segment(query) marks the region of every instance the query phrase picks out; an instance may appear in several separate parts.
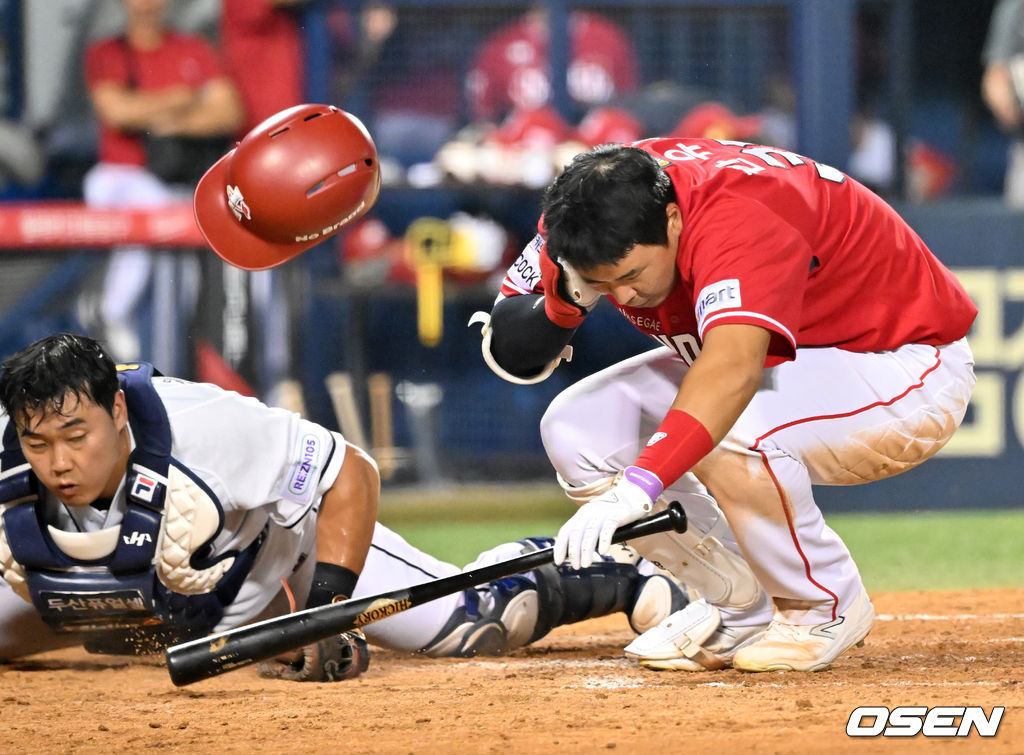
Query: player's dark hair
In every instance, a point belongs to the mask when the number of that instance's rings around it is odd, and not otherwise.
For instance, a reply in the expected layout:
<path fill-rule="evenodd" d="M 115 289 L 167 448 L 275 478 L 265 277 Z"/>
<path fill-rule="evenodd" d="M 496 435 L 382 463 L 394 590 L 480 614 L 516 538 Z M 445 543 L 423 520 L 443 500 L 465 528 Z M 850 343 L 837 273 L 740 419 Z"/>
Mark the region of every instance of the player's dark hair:
<path fill-rule="evenodd" d="M 616 145 L 602 145 L 576 156 L 545 192 L 542 205 L 547 248 L 550 254 L 581 270 L 618 262 L 635 244 L 659 245 L 668 243 L 666 206 L 677 199 L 671 180 L 650 154 L 638 148 Z"/>
<path fill-rule="evenodd" d="M 66 332 L 38 340 L 5 359 L 0 367 L 0 404 L 9 417 L 17 423 L 22 425 L 28 413 L 51 412 L 62 414 L 67 397 L 87 398 L 112 415 L 115 396 L 119 388 L 115 363 L 95 339 Z"/>

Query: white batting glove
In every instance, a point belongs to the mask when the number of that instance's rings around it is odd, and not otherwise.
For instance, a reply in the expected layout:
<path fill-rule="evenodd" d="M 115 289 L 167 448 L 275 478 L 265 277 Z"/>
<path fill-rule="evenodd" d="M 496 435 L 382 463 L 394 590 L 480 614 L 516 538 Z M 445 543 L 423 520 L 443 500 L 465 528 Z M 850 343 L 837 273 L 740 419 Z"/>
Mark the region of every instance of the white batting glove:
<path fill-rule="evenodd" d="M 654 502 L 662 492 L 663 485 L 654 474 L 642 468 L 632 466 L 625 469 L 608 491 L 584 504 L 559 530 L 553 548 L 554 564 L 559 565 L 568 559 L 573 569 L 587 568 L 595 561 L 597 554 L 607 554 L 613 534 L 618 527 L 636 521 L 652 511 Z"/>

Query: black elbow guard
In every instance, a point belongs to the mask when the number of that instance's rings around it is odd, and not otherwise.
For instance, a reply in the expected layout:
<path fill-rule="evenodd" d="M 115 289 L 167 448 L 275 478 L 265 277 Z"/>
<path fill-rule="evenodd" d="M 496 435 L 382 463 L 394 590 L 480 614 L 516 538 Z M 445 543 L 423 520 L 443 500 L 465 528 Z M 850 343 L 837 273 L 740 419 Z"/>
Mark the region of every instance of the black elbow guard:
<path fill-rule="evenodd" d="M 569 342 L 575 330 L 560 327 L 551 322 L 545 314 L 543 294 L 513 296 L 498 300 L 489 315 L 480 311 L 474 314 L 469 323 L 483 322 L 483 354 L 485 361 L 495 373 L 504 379 L 519 384 L 534 384 L 547 378 L 563 358 L 569 362 L 572 352 Z"/>

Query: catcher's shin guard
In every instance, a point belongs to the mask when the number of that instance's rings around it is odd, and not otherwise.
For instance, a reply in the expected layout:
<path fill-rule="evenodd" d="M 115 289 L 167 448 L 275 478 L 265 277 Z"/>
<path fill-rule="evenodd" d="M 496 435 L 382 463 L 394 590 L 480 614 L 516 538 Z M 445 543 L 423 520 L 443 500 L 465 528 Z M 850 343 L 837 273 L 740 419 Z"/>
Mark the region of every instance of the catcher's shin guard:
<path fill-rule="evenodd" d="M 483 587 L 466 591 L 466 602 L 452 616 L 442 630 L 422 651 L 428 655 L 463 657 L 500 654 L 539 640 L 555 627 L 622 611 L 626 612 L 635 631 L 644 631 L 687 604 L 687 595 L 677 583 L 664 575 L 642 576 L 635 567 L 640 558 L 629 548 L 617 546 L 616 557 L 606 556 L 586 569 L 572 570 L 567 563 L 557 567 L 551 562 L 530 572 L 496 580 Z M 554 538 L 526 538 L 518 543 L 521 554 L 551 546 Z"/>
<path fill-rule="evenodd" d="M 632 627 L 638 632 L 656 624 L 671 613 L 684 607 L 688 601 L 686 594 L 676 582 L 663 575 L 642 576 L 635 565 L 641 559 L 631 548 L 619 546 L 613 549 L 615 556 L 607 556 L 585 569 L 573 570 L 567 563 L 556 567 L 552 562 L 530 572 L 535 576 L 539 600 L 537 618 L 531 632 L 522 644 L 532 643 L 544 636 L 555 627 L 622 611 L 626 612 Z M 523 541 L 525 551 L 547 547 L 553 543 L 553 538 L 530 538 Z M 520 637 L 510 631 L 510 644 Z"/>

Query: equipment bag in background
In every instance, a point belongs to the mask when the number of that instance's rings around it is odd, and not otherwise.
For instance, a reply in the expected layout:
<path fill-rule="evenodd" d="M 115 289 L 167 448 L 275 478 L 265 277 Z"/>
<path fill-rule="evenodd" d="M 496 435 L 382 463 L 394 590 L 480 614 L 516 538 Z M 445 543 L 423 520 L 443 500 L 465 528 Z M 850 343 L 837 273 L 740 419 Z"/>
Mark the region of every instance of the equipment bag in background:
<path fill-rule="evenodd" d="M 143 132 L 142 137 L 147 159 L 146 168 L 164 182 L 170 184 L 196 184 L 208 168 L 230 149 L 231 141 L 226 137 L 206 137 L 158 136 Z"/>

